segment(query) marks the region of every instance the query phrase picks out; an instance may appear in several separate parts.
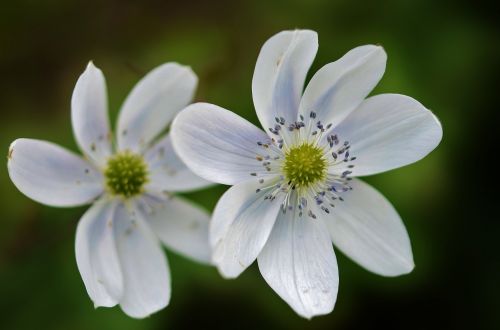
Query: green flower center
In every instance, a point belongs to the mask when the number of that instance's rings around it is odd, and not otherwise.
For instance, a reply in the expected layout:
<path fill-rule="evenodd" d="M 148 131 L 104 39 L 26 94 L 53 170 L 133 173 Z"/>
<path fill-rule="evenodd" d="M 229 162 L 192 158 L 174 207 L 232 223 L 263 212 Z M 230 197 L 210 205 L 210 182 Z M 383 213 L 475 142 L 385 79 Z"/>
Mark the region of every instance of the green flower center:
<path fill-rule="evenodd" d="M 148 169 L 146 164 L 141 156 L 127 151 L 112 156 L 108 161 L 107 166 L 104 172 L 108 189 L 114 195 L 119 195 L 126 198 L 134 196 L 143 192 L 144 185 L 148 180 Z"/>
<path fill-rule="evenodd" d="M 303 187 L 307 187 L 325 178 L 326 177 L 327 161 L 324 157 L 323 149 L 308 143 L 301 144 L 303 145 L 293 147 L 285 153 L 285 159 L 283 167 L 283 171 L 287 180 L 291 182 L 292 185 L 298 188 Z"/>

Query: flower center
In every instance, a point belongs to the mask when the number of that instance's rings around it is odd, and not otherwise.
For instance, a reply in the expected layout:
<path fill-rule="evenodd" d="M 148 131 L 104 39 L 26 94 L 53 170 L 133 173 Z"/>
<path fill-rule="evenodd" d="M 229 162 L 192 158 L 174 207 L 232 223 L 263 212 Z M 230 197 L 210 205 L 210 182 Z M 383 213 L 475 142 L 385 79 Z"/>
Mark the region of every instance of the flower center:
<path fill-rule="evenodd" d="M 127 151 L 112 156 L 108 161 L 107 166 L 104 173 L 106 178 L 106 183 L 109 190 L 112 194 L 122 196 L 126 198 L 134 196 L 143 192 L 144 185 L 148 180 L 148 169 L 146 164 L 141 156 Z"/>
<path fill-rule="evenodd" d="M 290 181 L 292 186 L 301 187 L 307 187 L 326 178 L 327 161 L 324 157 L 323 149 L 307 142 L 291 148 L 285 153 L 285 158 L 283 167 L 283 171 L 287 180 Z"/>

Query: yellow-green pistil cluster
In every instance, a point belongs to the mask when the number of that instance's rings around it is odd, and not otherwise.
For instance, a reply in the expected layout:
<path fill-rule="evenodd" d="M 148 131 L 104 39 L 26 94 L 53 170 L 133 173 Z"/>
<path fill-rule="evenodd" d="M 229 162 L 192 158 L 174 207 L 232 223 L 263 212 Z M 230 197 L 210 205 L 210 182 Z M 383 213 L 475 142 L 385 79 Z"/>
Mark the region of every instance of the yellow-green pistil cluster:
<path fill-rule="evenodd" d="M 143 192 L 143 186 L 148 180 L 148 167 L 141 156 L 127 151 L 116 154 L 108 160 L 107 166 L 105 172 L 106 183 L 109 190 L 113 195 L 119 195 L 126 198 L 134 196 Z"/>
<path fill-rule="evenodd" d="M 327 164 L 323 150 L 319 147 L 305 142 L 304 144 L 290 148 L 285 154 L 285 159 L 283 167 L 283 171 L 287 180 L 290 181 L 290 184 L 298 188 L 303 187 L 307 187 L 321 180 L 324 180 L 326 176 Z"/>

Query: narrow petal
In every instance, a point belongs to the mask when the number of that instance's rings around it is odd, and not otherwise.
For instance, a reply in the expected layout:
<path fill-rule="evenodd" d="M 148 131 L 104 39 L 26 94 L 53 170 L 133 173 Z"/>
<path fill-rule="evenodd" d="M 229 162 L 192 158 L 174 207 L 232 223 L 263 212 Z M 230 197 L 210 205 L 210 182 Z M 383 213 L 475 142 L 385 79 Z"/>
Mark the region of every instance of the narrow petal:
<path fill-rule="evenodd" d="M 170 192 L 184 192 L 206 187 L 213 184 L 205 180 L 194 174 L 177 155 L 173 148 L 170 135 L 166 135 L 145 153 L 145 159 L 148 164 L 150 175 L 150 180 L 145 190 L 151 190 L 157 192 L 169 191 Z"/>
<path fill-rule="evenodd" d="M 10 145 L 8 157 L 8 169 L 11 180 L 21 192 L 30 198 L 40 203 L 53 206 L 66 207 L 88 204 L 100 195 L 103 191 L 102 175 L 90 164 L 76 155 L 54 144 L 44 141 L 28 139 L 18 139 Z"/>
<path fill-rule="evenodd" d="M 261 124 L 265 130 L 275 126 L 275 117 L 283 117 L 288 123 L 296 120 L 300 100 L 306 75 L 315 57 L 318 47 L 318 38 L 316 32 L 308 30 L 296 30 L 294 31 L 283 31 L 270 38 L 263 46 L 258 57 L 252 82 L 252 90 L 254 105 Z"/>
<path fill-rule="evenodd" d="M 173 145 L 178 155 L 194 173 L 207 180 L 214 182 L 231 185 L 248 180 L 252 173 L 261 173 L 265 171 L 261 164 L 256 158 L 263 151 L 262 147 L 257 144 L 258 142 L 269 143 L 269 137 L 262 131 L 244 119 L 229 111 L 214 105 L 205 103 L 198 103 L 189 106 L 180 113 L 173 122 L 171 132 Z"/>
<path fill-rule="evenodd" d="M 257 193 L 256 189 L 262 185 L 253 180 L 232 187 L 222 196 L 215 208 L 210 229 L 210 242 L 213 248 L 213 260 L 224 277 L 229 278 L 235 278 L 249 266 L 258 256 L 266 242 L 272 229 L 281 206 L 281 202 L 278 198 L 274 200 L 264 199 L 267 193 L 262 191 Z"/>
<path fill-rule="evenodd" d="M 143 208 L 146 215 L 145 216 L 152 229 L 164 244 L 169 248 L 180 254 L 199 262 L 206 263 L 210 263 L 211 259 L 211 249 L 209 242 L 208 230 L 210 217 L 208 212 L 190 202 L 179 197 L 172 197 L 167 200 L 162 202 L 146 200 Z"/>
<path fill-rule="evenodd" d="M 369 45 L 365 45 L 353 49 L 347 53 L 340 59 L 321 68 L 312 78 L 307 87 L 301 100 L 299 113 L 303 115 L 308 115 L 312 111 L 316 112 L 317 118 L 325 124 L 331 123 L 335 125 L 339 124 L 343 119 L 361 103 L 377 84 L 382 77 L 385 70 L 387 56 L 383 48 L 379 46 Z"/>
<path fill-rule="evenodd" d="M 258 263 L 260 271 L 266 281 L 281 298 L 286 302 L 301 316 L 307 318 L 330 313 L 333 309 L 335 304 L 338 290 L 338 270 L 337 263 L 329 235 L 324 223 L 320 220 L 314 220 L 304 216 L 300 217 L 297 212 L 290 211 L 284 214 L 280 214 L 269 239 L 258 258 Z"/>
<path fill-rule="evenodd" d="M 412 252 L 409 238 L 404 225 L 395 209 L 379 192 L 367 184 L 359 180 L 353 180 L 351 185 L 354 189 L 346 194 L 343 202 L 337 203 L 332 215 L 325 218 L 335 246 L 356 262 L 368 270 L 377 274 L 385 276 L 396 276 L 408 273 L 414 268 Z"/>
<path fill-rule="evenodd" d="M 115 233 L 115 238 L 124 278 L 124 293 L 120 303 L 121 308 L 127 315 L 137 318 L 143 318 L 167 306 L 169 302 L 171 293 L 170 273 L 166 258 L 154 234 L 136 210 L 128 210 L 122 205 L 118 205 L 114 223 Z"/>
<path fill-rule="evenodd" d="M 75 248 L 77 265 L 88 293 L 94 303 L 95 307 L 105 306 L 112 307 L 118 303 L 123 293 L 123 280 L 115 244 L 112 226 L 113 226 L 113 215 L 116 204 L 104 200 L 100 200 L 93 205 L 84 215 L 79 222 L 76 233 L 76 239 Z"/>
<path fill-rule="evenodd" d="M 164 130 L 177 113 L 183 108 L 190 103 L 194 95 L 198 80 L 195 74 L 189 67 L 180 65 L 176 63 L 166 63 L 156 68 L 146 75 L 133 89 L 125 101 L 119 115 L 117 136 L 119 149 L 123 150 L 127 149 L 138 152 L 144 149 L 160 132 Z"/>
<path fill-rule="evenodd" d="M 358 176 L 369 175 L 386 171 L 413 163 L 423 158 L 438 145 L 442 137 L 442 128 L 440 123 L 433 114 L 417 101 L 407 96 L 395 94 L 382 94 L 367 99 L 336 128 L 335 132 L 342 139 L 348 140 L 351 146 L 350 155 L 357 157 L 352 176 Z"/>
<path fill-rule="evenodd" d="M 107 95 L 105 79 L 103 73 L 90 62 L 84 72 L 78 80 L 74 89 L 71 102 L 71 114 L 73 130 L 77 142 L 83 153 L 99 167 L 105 166 L 106 160 L 111 153 L 111 137 L 109 121 L 107 111 Z"/>

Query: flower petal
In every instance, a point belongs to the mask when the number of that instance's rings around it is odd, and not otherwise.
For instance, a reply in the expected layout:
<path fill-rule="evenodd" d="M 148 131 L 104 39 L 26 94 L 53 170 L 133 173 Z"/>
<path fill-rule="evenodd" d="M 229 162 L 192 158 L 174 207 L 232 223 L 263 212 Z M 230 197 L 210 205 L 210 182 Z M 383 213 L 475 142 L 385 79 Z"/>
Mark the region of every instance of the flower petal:
<path fill-rule="evenodd" d="M 340 59 L 321 68 L 313 77 L 306 88 L 300 104 L 299 113 L 308 116 L 311 111 L 316 112 L 317 118 L 325 124 L 331 123 L 335 125 L 339 124 L 343 119 L 361 103 L 377 84 L 382 77 L 385 70 L 387 56 L 383 48 L 379 46 L 369 45 L 365 45 L 353 49 L 347 53 Z"/>
<path fill-rule="evenodd" d="M 147 191 L 164 192 L 162 191 L 179 192 L 184 192 L 206 187 L 213 184 L 205 180 L 194 174 L 177 155 L 173 148 L 170 135 L 166 135 L 145 153 L 145 159 L 148 164 L 150 175 L 150 179 L 146 189 Z"/>
<path fill-rule="evenodd" d="M 125 101 L 119 114 L 117 135 L 119 150 L 128 149 L 132 151 L 139 152 L 145 148 L 170 122 L 179 111 L 191 102 L 194 95 L 198 80 L 195 74 L 189 67 L 180 65 L 176 63 L 166 63 L 156 68 L 146 75 L 133 89 Z"/>
<path fill-rule="evenodd" d="M 121 308 L 127 315 L 137 318 L 143 318 L 167 306 L 169 302 L 171 293 L 170 273 L 166 258 L 155 236 L 144 220 L 137 215 L 141 214 L 135 210 L 128 210 L 121 204 L 117 207 L 114 224 L 116 244 L 123 272 L 125 290 L 120 303 Z"/>
<path fill-rule="evenodd" d="M 123 280 L 115 244 L 113 232 L 113 215 L 116 204 L 103 199 L 95 203 L 84 215 L 79 222 L 76 233 L 76 239 L 75 248 L 77 265 L 88 293 L 94 303 L 95 307 L 103 306 L 112 307 L 118 303 L 123 293 Z"/>
<path fill-rule="evenodd" d="M 283 117 L 288 123 L 296 120 L 300 100 L 306 75 L 315 57 L 318 47 L 318 38 L 316 32 L 308 30 L 296 30 L 294 31 L 284 31 L 275 35 L 265 42 L 258 57 L 252 82 L 252 90 L 254 105 L 261 124 L 266 131 L 275 126 L 275 117 Z"/>
<path fill-rule="evenodd" d="M 103 179 L 101 174 L 90 164 L 81 158 L 65 149 L 49 142 L 29 139 L 18 139 L 10 145 L 8 157 L 8 169 L 11 180 L 21 192 L 30 198 L 43 204 L 62 207 L 74 206 L 88 204 L 100 195 L 103 191 Z"/>
<path fill-rule="evenodd" d="M 377 191 L 369 185 L 359 180 L 354 180 L 350 182 L 353 190 L 345 193 L 344 202 L 337 203 L 332 215 L 324 219 L 330 231 L 335 246 L 360 265 L 372 272 L 385 276 L 396 276 L 408 273 L 414 268 L 412 252 L 409 238 L 404 225 L 393 206 Z"/>
<path fill-rule="evenodd" d="M 305 216 L 300 217 L 297 212 L 290 211 L 280 215 L 266 244 L 258 258 L 258 263 L 260 271 L 266 281 L 280 297 L 288 303 L 300 316 L 308 318 L 329 313 L 333 310 L 336 300 L 338 289 L 338 270 L 337 263 L 329 235 L 324 223 L 320 220 L 313 220 Z"/>
<path fill-rule="evenodd" d="M 351 146 L 350 154 L 356 157 L 355 166 L 352 170 L 354 176 L 371 175 L 407 165 L 422 159 L 438 145 L 442 137 L 442 128 L 440 123 L 433 114 L 417 101 L 407 96 L 395 94 L 383 94 L 368 98 L 335 129 L 335 133 L 341 138 L 349 141 Z"/>
<path fill-rule="evenodd" d="M 273 227 L 281 205 L 281 200 L 263 199 L 268 192 L 263 191 L 256 193 L 256 189 L 262 186 L 257 181 L 251 180 L 231 187 L 221 198 L 215 208 L 210 228 L 210 242 L 213 248 L 213 260 L 222 275 L 227 278 L 235 278 L 242 272 L 255 260 L 265 244 Z"/>
<path fill-rule="evenodd" d="M 71 102 L 71 107 L 72 111 L 71 115 L 74 134 L 77 142 L 80 148 L 86 156 L 94 162 L 98 166 L 103 168 L 106 164 L 106 159 L 111 155 L 111 145 L 110 141 L 111 137 L 109 121 L 107 111 L 107 95 L 105 79 L 103 73 L 90 62 L 84 72 L 78 80 L 74 89 Z"/>
<path fill-rule="evenodd" d="M 165 201 L 160 202 L 149 200 L 146 201 L 144 209 L 146 213 L 146 218 L 152 229 L 155 233 L 166 246 L 184 256 L 203 263 L 210 263 L 211 259 L 211 249 L 208 239 L 208 230 L 210 217 L 208 212 L 190 202 L 178 197 L 173 197 Z"/>
<path fill-rule="evenodd" d="M 230 185 L 245 181 L 251 178 L 251 173 L 261 173 L 266 171 L 255 157 L 262 152 L 263 147 L 258 145 L 257 142 L 270 143 L 269 137 L 262 131 L 244 119 L 229 111 L 214 105 L 205 103 L 197 103 L 187 107 L 176 117 L 172 125 L 171 133 L 173 145 L 178 155 L 194 173 L 209 181 Z"/>

